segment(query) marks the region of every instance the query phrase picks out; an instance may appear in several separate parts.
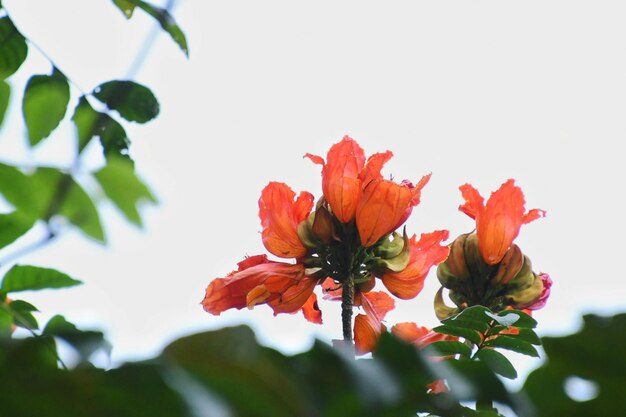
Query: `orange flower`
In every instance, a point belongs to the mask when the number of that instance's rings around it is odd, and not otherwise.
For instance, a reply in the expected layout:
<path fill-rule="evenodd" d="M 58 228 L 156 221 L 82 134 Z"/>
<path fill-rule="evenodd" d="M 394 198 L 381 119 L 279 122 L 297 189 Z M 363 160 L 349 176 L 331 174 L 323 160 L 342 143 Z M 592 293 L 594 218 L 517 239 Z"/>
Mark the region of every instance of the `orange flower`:
<path fill-rule="evenodd" d="M 448 238 L 448 230 L 441 230 L 430 233 L 422 234 L 418 242 L 415 235 L 409 240 L 410 248 L 409 262 L 406 268 L 400 272 L 390 272 L 382 275 L 382 281 L 386 288 L 395 296 L 402 299 L 410 299 L 415 297 L 422 290 L 425 279 L 431 267 L 443 262 L 448 256 L 450 250 L 448 246 L 442 246 L 440 243 Z"/>
<path fill-rule="evenodd" d="M 285 258 L 296 258 L 305 255 L 307 250 L 298 237 L 297 230 L 299 224 L 307 218 L 313 206 L 313 196 L 307 192 L 302 192 L 294 202 L 295 194 L 290 187 L 283 183 L 271 182 L 263 189 L 259 204 L 259 215 L 263 226 L 262 239 L 264 244 L 268 251 L 277 256 Z"/>
<path fill-rule="evenodd" d="M 256 305 L 266 303 L 273 309 L 275 314 L 296 312 L 302 309 L 306 319 L 321 324 L 321 316 L 313 290 L 319 279 L 306 276 L 303 265 L 269 261 L 266 255 L 257 255 L 247 258 L 238 264 L 239 268 L 224 278 L 216 278 L 207 287 L 205 297 L 202 302 L 205 311 L 217 315 L 226 310 L 232 308 L 240 309 L 244 307 L 252 308 Z"/>
<path fill-rule="evenodd" d="M 395 307 L 395 302 L 389 295 L 383 292 L 367 292 L 355 294 L 355 305 L 361 305 L 366 314 L 359 314 L 355 317 L 354 326 L 354 340 L 356 349 L 359 354 L 371 352 L 374 348 L 381 334 L 386 328 L 382 322 L 386 314 Z"/>
<path fill-rule="evenodd" d="M 483 198 L 474 187 L 469 184 L 465 184 L 460 187 L 465 203 L 459 207 L 459 210 L 476 220 L 476 232 L 478 236 L 478 243 L 481 256 L 487 264 L 494 265 L 500 262 L 518 234 L 522 224 L 528 223 L 546 215 L 544 210 L 535 209 L 525 212 L 525 203 L 524 196 L 520 188 L 514 185 L 514 179 L 508 179 L 497 191 L 493 192 L 485 206 Z"/>
<path fill-rule="evenodd" d="M 305 157 L 310 158 L 314 163 L 322 165 L 322 191 L 334 214 L 341 223 L 347 223 L 353 220 L 362 190 L 360 175 L 365 163 L 365 157 L 363 149 L 352 139 L 347 135 L 340 142 L 332 146 L 327 155 L 327 163 L 321 157 L 307 153 Z"/>
<path fill-rule="evenodd" d="M 332 146 L 327 155 L 326 163 L 322 157 L 307 153 L 305 156 L 315 163 L 323 166 L 322 173 L 322 188 L 324 196 L 336 218 L 343 223 L 348 223 L 355 219 L 363 247 L 373 246 L 381 237 L 392 232 L 405 222 L 414 207 L 419 203 L 421 190 L 429 180 L 430 175 L 424 176 L 416 186 L 407 180 L 399 184 L 389 180 L 384 180 L 381 174 L 382 167 L 394 155 L 389 151 L 371 155 L 366 162 L 363 149 L 350 136 L 345 136 L 340 142 Z"/>

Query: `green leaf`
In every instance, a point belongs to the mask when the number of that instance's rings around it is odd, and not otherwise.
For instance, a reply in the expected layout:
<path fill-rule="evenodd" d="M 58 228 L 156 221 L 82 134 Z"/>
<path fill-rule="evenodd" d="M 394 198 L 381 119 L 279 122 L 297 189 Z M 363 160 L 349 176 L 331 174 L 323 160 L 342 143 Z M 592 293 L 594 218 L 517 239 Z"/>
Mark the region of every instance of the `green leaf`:
<path fill-rule="evenodd" d="M 24 265 L 15 265 L 7 272 L 3 279 L 0 289 L 8 293 L 29 290 L 37 290 L 49 288 L 58 288 L 69 287 L 82 284 L 82 282 L 74 279 L 63 273 L 53 269 Z"/>
<path fill-rule="evenodd" d="M 129 221 L 139 226 L 142 224 L 140 215 L 137 206 L 138 202 L 145 201 L 156 203 L 156 199 L 147 187 L 136 177 L 132 164 L 125 160 L 118 158 L 110 158 L 106 166 L 94 174 L 108 198 L 113 202 Z"/>
<path fill-rule="evenodd" d="M 0 80 L 3 80 L 15 73 L 26 59 L 28 52 L 28 48 L 24 37 L 21 35 L 8 16 L 0 18 Z"/>
<path fill-rule="evenodd" d="M 141 0 L 133 0 L 136 4 L 136 5 L 158 21 L 164 31 L 165 30 L 178 45 L 188 58 L 189 52 L 185 35 L 184 34 L 171 15 L 166 9 L 160 8 L 149 4 Z"/>
<path fill-rule="evenodd" d="M 69 322 L 61 315 L 55 315 L 47 323 L 43 331 L 43 335 L 58 337 L 64 340 L 74 347 L 84 360 L 88 360 L 91 355 L 95 352 L 102 349 L 110 356 L 111 346 L 105 338 L 102 332 L 94 331 L 84 331 L 80 330 L 73 324 Z"/>
<path fill-rule="evenodd" d="M 490 327 L 491 318 L 485 313 L 490 311 L 485 307 L 477 305 L 465 309 L 456 315 L 442 321 L 443 324 L 449 325 L 455 327 L 459 327 L 471 329 L 479 331 L 482 334 L 486 333 Z"/>
<path fill-rule="evenodd" d="M 487 364 L 488 367 L 493 371 L 507 378 L 512 379 L 517 378 L 517 373 L 514 367 L 511 363 L 505 356 L 498 352 L 492 349 L 487 349 L 483 348 L 477 352 L 476 357 L 480 360 Z"/>
<path fill-rule="evenodd" d="M 537 321 L 526 313 L 520 310 L 506 310 L 499 313 L 500 316 L 505 316 L 509 314 L 515 314 L 520 318 L 514 323 L 515 327 L 522 328 L 527 328 L 531 329 L 537 327 Z"/>
<path fill-rule="evenodd" d="M 515 337 L 519 338 L 525 341 L 534 345 L 541 345 L 541 341 L 537 334 L 532 330 L 531 329 L 527 329 L 521 328 L 523 329 L 518 329 L 519 332 Z"/>
<path fill-rule="evenodd" d="M 539 355 L 536 349 L 529 343 L 519 338 L 512 336 L 505 335 L 501 336 L 498 336 L 492 339 L 487 340 L 484 342 L 484 346 L 496 347 L 514 351 L 522 354 L 534 357 L 538 357 Z"/>
<path fill-rule="evenodd" d="M 515 324 L 519 320 L 520 316 L 514 313 L 507 313 L 501 312 L 499 316 L 489 312 L 486 312 L 487 316 L 488 316 L 494 320 L 499 324 L 503 326 L 511 326 Z"/>
<path fill-rule="evenodd" d="M 23 98 L 22 107 L 24 119 L 27 127 L 30 146 L 35 146 L 50 134 L 59 124 L 65 115 L 70 96 L 70 90 L 66 77 L 55 68 L 51 75 L 35 75 L 30 78 L 26 86 Z"/>
<path fill-rule="evenodd" d="M 0 214 L 0 249 L 3 248 L 12 243 L 31 229 L 34 224 L 33 218 L 19 211 L 14 211 L 7 214 Z"/>
<path fill-rule="evenodd" d="M 4 81 L 0 81 L 0 127 L 4 120 L 9 103 L 10 99 L 11 91 L 10 85 Z"/>
<path fill-rule="evenodd" d="M 100 85 L 94 89 L 93 94 L 97 99 L 106 104 L 109 109 L 116 110 L 125 120 L 141 123 L 145 123 L 151 120 L 157 116 L 159 112 L 159 103 L 149 88 L 132 81 L 110 81 Z"/>
<path fill-rule="evenodd" d="M 453 326 L 449 325 L 441 325 L 434 328 L 432 330 L 443 334 L 455 336 L 462 337 L 472 342 L 477 345 L 482 342 L 483 338 L 479 332 L 475 330 L 466 328 Z"/>
<path fill-rule="evenodd" d="M 425 354 L 433 354 L 437 356 L 450 356 L 458 354 L 462 356 L 469 357 L 471 354 L 471 348 L 465 344 L 461 342 L 455 341 L 438 341 L 430 344 L 424 348 Z"/>
<path fill-rule="evenodd" d="M 2 302 L 0 302 L 0 340 L 10 338 L 12 334 L 13 328 L 13 318 L 9 311 L 8 306 Z"/>
<path fill-rule="evenodd" d="M 14 300 L 8 304 L 9 311 L 13 318 L 14 324 L 20 327 L 27 328 L 25 329 L 35 330 L 39 328 L 38 323 L 36 319 L 31 313 L 34 311 L 39 311 L 33 305 L 22 300 Z"/>
<path fill-rule="evenodd" d="M 547 358 L 543 366 L 532 372 L 526 380 L 522 392 L 534 405 L 539 416 L 558 416 L 579 417 L 602 416 L 622 416 L 626 407 L 626 397 L 623 392 L 626 385 L 626 357 L 624 353 L 626 345 L 626 312 L 612 316 L 584 315 L 583 320 L 584 324 L 581 330 L 573 334 L 561 337 L 543 337 L 542 342 Z M 576 381 L 583 384 L 582 388 L 587 394 L 586 398 L 576 397 L 577 390 L 568 389 L 570 383 Z"/>
<path fill-rule="evenodd" d="M 59 215 L 66 218 L 88 236 L 100 242 L 105 242 L 105 237 L 97 209 L 91 198 L 83 189 L 69 174 L 65 174 L 54 168 L 41 167 L 32 175 L 32 181 L 38 190 L 47 190 L 39 192 L 41 201 L 44 202 L 45 211 L 40 214 L 43 218 L 53 215 Z"/>
<path fill-rule="evenodd" d="M 72 119 L 77 128 L 78 146 L 79 154 L 85 148 L 92 138 L 99 137 L 105 157 L 120 156 L 129 159 L 128 150 L 130 142 L 123 127 L 117 121 L 106 114 L 95 111 L 84 96 L 80 98 L 79 103 L 75 109 Z"/>
<path fill-rule="evenodd" d="M 122 12 L 127 19 L 129 19 L 132 17 L 134 9 L 135 9 L 135 2 L 128 0 L 113 0 L 113 2 Z"/>
<path fill-rule="evenodd" d="M 43 205 L 38 195 L 40 191 L 45 193 L 46 190 L 37 190 L 33 189 L 31 178 L 20 170 L 13 166 L 0 163 L 0 192 L 8 202 L 14 206 L 15 208 L 32 217 L 38 218 L 43 209 Z"/>

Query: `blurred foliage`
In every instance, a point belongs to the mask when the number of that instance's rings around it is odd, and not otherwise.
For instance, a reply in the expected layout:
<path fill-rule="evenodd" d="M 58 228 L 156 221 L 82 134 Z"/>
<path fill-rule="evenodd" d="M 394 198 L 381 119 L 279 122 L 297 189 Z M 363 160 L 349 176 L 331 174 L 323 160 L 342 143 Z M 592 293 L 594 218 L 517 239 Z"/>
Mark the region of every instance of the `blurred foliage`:
<path fill-rule="evenodd" d="M 423 351 L 384 332 L 372 357 L 355 360 L 351 354 L 318 341 L 309 351 L 290 357 L 257 343 L 249 327 L 237 327 L 192 335 L 172 342 L 155 358 L 106 370 L 93 365 L 96 354 L 110 354 L 111 346 L 100 331 L 82 330 L 59 314 L 40 327 L 35 306 L 13 295 L 25 291 L 72 287 L 82 282 L 52 268 L 15 264 L 17 255 L 39 248 L 55 238 L 63 227 L 74 227 L 89 238 L 105 244 L 106 238 L 100 215 L 102 201 L 114 205 L 129 222 L 142 226 L 140 203 L 157 203 L 153 194 L 137 174 L 130 152 L 131 141 L 123 125 L 128 122 L 146 123 L 159 115 L 159 103 L 150 89 L 132 80 L 112 80 L 101 83 L 86 94 L 75 87 L 69 74 L 62 73 L 50 58 L 50 74 L 28 74 L 24 87 L 5 81 L 21 69 L 33 47 L 0 4 L 0 126 L 5 120 L 11 97 L 23 90 L 21 104 L 25 133 L 24 144 L 28 149 L 55 138 L 56 129 L 69 118 L 76 131 L 76 145 L 72 166 L 54 168 L 29 159 L 28 164 L 0 162 L 0 194 L 8 208 L 0 214 L 0 267 L 5 270 L 0 286 L 0 416 L 22 417 L 89 416 L 188 416 L 192 417 L 263 416 L 395 417 L 410 416 L 498 416 L 502 408 L 522 417 L 567 416 L 618 416 L 626 414 L 626 358 L 626 313 L 612 317 L 584 316 L 584 327 L 575 335 L 539 339 L 534 330 L 537 321 L 522 311 L 509 310 L 497 314 L 477 305 L 445 320 L 433 330 L 459 339 L 433 343 Z M 137 8 L 150 15 L 188 56 L 187 40 L 168 10 L 140 0 L 112 0 L 129 20 Z M 543 343 L 548 360 L 530 375 L 520 392 L 511 392 L 501 378 L 516 378 L 517 372 L 502 350 L 538 357 L 537 346 Z M 99 145 L 105 157 L 98 167 L 83 166 L 81 158 L 86 147 Z M 33 246 L 22 246 L 21 238 L 40 225 L 45 231 L 43 238 Z M 436 395 L 428 386 L 443 381 L 447 388 Z M 16 328 L 26 329 L 30 337 L 14 338 Z M 71 354 L 59 355 L 60 345 L 70 349 Z M 74 109 L 71 118 L 67 115 L 70 104 Z"/>

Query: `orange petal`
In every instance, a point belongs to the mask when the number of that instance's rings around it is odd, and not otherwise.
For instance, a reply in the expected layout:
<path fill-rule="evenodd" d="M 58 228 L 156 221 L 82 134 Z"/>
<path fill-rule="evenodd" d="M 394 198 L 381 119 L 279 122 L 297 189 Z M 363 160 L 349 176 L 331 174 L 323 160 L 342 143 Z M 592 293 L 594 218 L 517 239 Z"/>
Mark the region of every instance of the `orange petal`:
<path fill-rule="evenodd" d="M 249 302 L 255 304 L 262 303 L 260 287 L 264 287 L 271 294 L 266 297 L 267 303 L 280 294 L 272 292 L 273 288 L 278 288 L 282 291 L 303 281 L 305 277 L 303 264 L 290 264 L 275 262 L 265 262 L 232 272 L 227 277 L 214 279 L 207 288 L 202 304 L 205 310 L 211 314 L 218 315 L 225 310 L 233 308 L 240 309 L 248 306 Z M 263 257 L 251 257 L 257 261 Z"/>
<path fill-rule="evenodd" d="M 459 188 L 465 201 L 463 205 L 459 206 L 459 210 L 466 214 L 470 217 L 474 219 L 477 217 L 479 211 L 483 209 L 484 201 L 482 197 L 476 189 L 472 185 L 468 184 L 461 185 Z"/>
<path fill-rule="evenodd" d="M 410 248 L 410 253 L 409 262 L 405 269 L 396 273 L 389 273 L 383 274 L 382 279 L 384 285 L 395 296 L 402 299 L 410 299 L 415 297 L 422 290 L 425 279 L 431 267 L 437 265 L 445 260 L 448 256 L 450 250 L 447 245 L 441 245 L 442 241 L 448 238 L 448 230 L 441 230 L 426 234 L 422 234 L 418 242 L 415 235 L 409 240 Z"/>
<path fill-rule="evenodd" d="M 348 223 L 354 218 L 362 187 L 359 175 L 363 169 L 365 162 L 365 157 L 363 149 L 359 146 L 357 142 L 346 135 L 340 142 L 332 146 L 327 155 L 327 161 L 322 170 L 322 187 L 323 193 L 334 215 L 343 223 Z"/>
<path fill-rule="evenodd" d="M 307 250 L 298 237 L 297 230 L 298 226 L 309 214 L 313 206 L 313 196 L 307 192 L 302 192 L 294 203 L 295 194 L 287 184 L 272 182 L 263 189 L 259 204 L 259 215 L 263 226 L 262 239 L 264 244 L 268 251 L 277 256 L 287 258 L 297 258 L 306 254 Z"/>
<path fill-rule="evenodd" d="M 354 326 L 354 337 L 355 347 L 358 354 L 364 354 L 373 351 L 382 331 L 385 330 L 385 326 L 377 322 L 367 315 L 359 314 L 355 317 Z"/>
<path fill-rule="evenodd" d="M 368 316 L 373 316 L 380 323 L 385 317 L 387 313 L 395 308 L 395 301 L 387 293 L 380 291 L 373 292 L 359 293 L 357 302 L 360 302 Z"/>
<path fill-rule="evenodd" d="M 304 156 L 304 158 L 309 158 L 313 163 L 324 166 L 325 164 L 325 162 L 323 158 L 317 155 L 306 153 Z"/>
<path fill-rule="evenodd" d="M 305 318 L 309 321 L 318 324 L 322 324 L 322 313 L 318 305 L 317 300 L 316 294 L 312 293 L 302 307 L 302 311 Z"/>
<path fill-rule="evenodd" d="M 312 294 L 315 286 L 317 284 L 318 280 L 314 278 L 306 277 L 294 285 L 289 287 L 278 297 L 267 302 L 274 311 L 274 314 L 283 313 L 289 313 L 294 312 L 302 308 Z"/>
<path fill-rule="evenodd" d="M 362 182 L 364 187 L 368 185 L 371 181 L 376 179 L 381 180 L 383 179 L 381 172 L 380 172 L 385 163 L 389 161 L 393 155 L 392 151 L 387 151 L 383 153 L 376 153 L 370 156 L 367 160 L 367 162 L 363 170 L 360 175 L 360 178 Z"/>
<path fill-rule="evenodd" d="M 373 180 L 365 188 L 357 209 L 356 218 L 357 226 L 361 242 L 363 246 L 368 247 L 373 245 L 382 237 L 394 231 L 400 221 L 405 215 L 407 209 L 411 207 L 410 202 L 412 198 L 411 188 L 386 180 Z"/>
<path fill-rule="evenodd" d="M 247 293 L 246 298 L 246 302 L 248 309 L 252 309 L 256 305 L 265 302 L 269 298 L 271 294 L 264 285 L 259 285 L 251 290 L 251 291 Z"/>

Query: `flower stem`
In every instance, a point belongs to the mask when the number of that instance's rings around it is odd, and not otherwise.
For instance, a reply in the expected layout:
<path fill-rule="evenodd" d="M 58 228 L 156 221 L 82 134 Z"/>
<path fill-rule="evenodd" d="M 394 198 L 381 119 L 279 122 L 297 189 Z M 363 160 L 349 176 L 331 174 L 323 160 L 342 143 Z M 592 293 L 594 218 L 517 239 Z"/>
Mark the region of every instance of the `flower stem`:
<path fill-rule="evenodd" d="M 342 316 L 343 338 L 344 342 L 351 347 L 353 341 L 352 332 L 352 321 L 354 297 L 355 286 L 354 283 L 354 276 L 351 272 L 346 278 L 342 285 Z"/>

